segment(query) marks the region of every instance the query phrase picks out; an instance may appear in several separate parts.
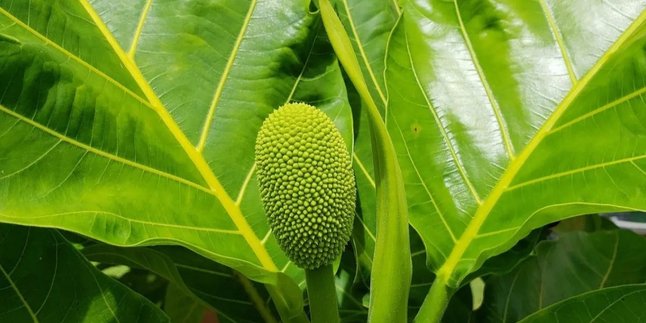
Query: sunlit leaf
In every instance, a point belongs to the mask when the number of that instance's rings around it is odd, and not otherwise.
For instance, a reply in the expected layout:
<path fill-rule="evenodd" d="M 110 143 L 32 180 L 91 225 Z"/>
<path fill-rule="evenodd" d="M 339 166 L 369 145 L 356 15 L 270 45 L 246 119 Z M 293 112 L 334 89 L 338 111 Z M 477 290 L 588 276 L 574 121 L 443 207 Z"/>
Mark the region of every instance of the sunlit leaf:
<path fill-rule="evenodd" d="M 303 100 L 318 106 L 334 120 L 351 148 L 352 120 L 339 67 L 321 32 L 319 17 L 309 13 L 309 1 L 138 1 L 42 1 L 0 1 L 0 157 L 0 222 L 64 228 L 114 245 L 182 244 L 255 280 L 275 285 L 292 299 L 301 298 L 296 284 L 304 273 L 289 262 L 270 233 L 260 201 L 254 174 L 254 141 L 261 122 L 272 110 L 290 100 Z M 302 303 L 285 305 L 300 310 Z"/>
<path fill-rule="evenodd" d="M 488 258 L 507 249 L 536 227 L 579 214 L 630 209 L 646 209 L 646 191 L 643 184 L 646 177 L 645 103 L 642 97 L 646 83 L 646 55 L 643 49 L 646 42 L 646 1 L 591 2 L 587 1 L 492 1 L 407 1 L 403 9 L 403 16 L 392 36 L 388 53 L 386 80 L 389 95 L 388 126 L 398 151 L 406 183 L 411 222 L 422 237 L 427 248 L 429 265 L 448 286 L 455 287 Z"/>

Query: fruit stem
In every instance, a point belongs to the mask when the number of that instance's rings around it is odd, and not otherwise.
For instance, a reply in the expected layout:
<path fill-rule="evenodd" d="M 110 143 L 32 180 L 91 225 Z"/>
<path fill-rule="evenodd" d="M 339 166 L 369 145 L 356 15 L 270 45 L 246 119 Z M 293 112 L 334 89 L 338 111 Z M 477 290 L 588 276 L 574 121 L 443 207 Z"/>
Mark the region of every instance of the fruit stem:
<path fill-rule="evenodd" d="M 311 270 L 305 270 L 310 311 L 311 323 L 339 323 L 339 315 L 333 269 L 331 263 L 317 269 Z"/>

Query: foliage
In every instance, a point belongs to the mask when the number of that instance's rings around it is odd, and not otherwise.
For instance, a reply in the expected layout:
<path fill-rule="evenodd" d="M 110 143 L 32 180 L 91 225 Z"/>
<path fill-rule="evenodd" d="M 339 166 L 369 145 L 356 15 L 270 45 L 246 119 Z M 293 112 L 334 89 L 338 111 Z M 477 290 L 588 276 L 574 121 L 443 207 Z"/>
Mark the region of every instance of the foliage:
<path fill-rule="evenodd" d="M 352 241 L 338 261 L 336 282 L 341 322 L 446 321 L 637 321 L 645 316 L 645 239 L 602 222 L 595 214 L 646 209 L 646 1 L 466 0 L 270 0 L 118 0 L 0 1 L 0 300 L 0 321 L 89 321 L 196 322 L 216 311 L 219 322 L 305 322 L 308 310 L 304 272 L 288 260 L 272 235 L 260 199 L 253 153 L 256 136 L 264 119 L 281 104 L 297 101 L 317 106 L 332 119 L 352 154 L 358 197 Z M 565 220 L 588 213 L 583 225 Z"/>

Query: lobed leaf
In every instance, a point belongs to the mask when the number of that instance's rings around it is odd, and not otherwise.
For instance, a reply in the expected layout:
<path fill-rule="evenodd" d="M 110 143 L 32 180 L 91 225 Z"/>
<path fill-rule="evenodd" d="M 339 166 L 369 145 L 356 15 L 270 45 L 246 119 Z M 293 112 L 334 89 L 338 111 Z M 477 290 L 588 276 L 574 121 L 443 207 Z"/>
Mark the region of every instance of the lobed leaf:
<path fill-rule="evenodd" d="M 257 281 L 277 285 L 284 299 L 301 299 L 296 283 L 303 279 L 303 271 L 291 265 L 271 235 L 261 206 L 254 174 L 253 151 L 256 133 L 263 119 L 277 106 L 291 100 L 305 100 L 318 106 L 333 118 L 351 147 L 352 123 L 341 72 L 320 28 L 317 16 L 308 12 L 308 1 L 283 1 L 279 4 L 262 1 L 200 1 L 166 2 L 90 1 L 72 2 L 31 1 L 27 2 L 0 1 L 0 155 L 4 157 L 0 170 L 0 222 L 63 228 L 118 246 L 173 244 L 186 246 Z M 301 302 L 284 305 L 302 312 Z"/>
<path fill-rule="evenodd" d="M 429 265 L 447 286 L 457 287 L 467 275 L 481 266 L 486 259 L 507 249 L 533 229 L 548 223 L 580 214 L 631 209 L 646 210 L 644 183 L 646 177 L 644 105 L 646 24 L 645 1 L 598 2 L 594 4 L 584 1 L 561 2 L 544 0 L 523 2 L 492 0 L 488 1 L 406 1 L 403 15 L 392 36 L 388 53 L 386 80 L 389 95 L 388 126 L 398 151 L 406 185 L 412 224 L 422 237 L 427 248 Z"/>

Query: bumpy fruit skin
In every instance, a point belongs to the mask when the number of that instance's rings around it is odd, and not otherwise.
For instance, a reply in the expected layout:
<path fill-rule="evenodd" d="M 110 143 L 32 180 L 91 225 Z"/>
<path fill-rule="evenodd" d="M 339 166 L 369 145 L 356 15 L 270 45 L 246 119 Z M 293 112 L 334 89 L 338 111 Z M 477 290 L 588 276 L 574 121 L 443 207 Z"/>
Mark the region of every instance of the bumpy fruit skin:
<path fill-rule="evenodd" d="M 341 254 L 351 235 L 356 195 L 351 160 L 341 135 L 332 121 L 324 113 L 309 105 L 302 103 L 288 103 L 273 112 L 264 122 L 257 137 L 255 150 L 261 196 L 270 225 L 281 247 L 295 264 L 304 269 L 315 269 L 330 263 Z"/>

